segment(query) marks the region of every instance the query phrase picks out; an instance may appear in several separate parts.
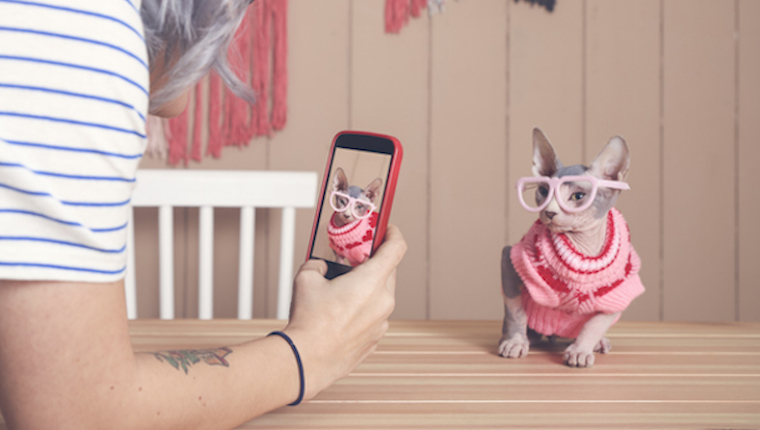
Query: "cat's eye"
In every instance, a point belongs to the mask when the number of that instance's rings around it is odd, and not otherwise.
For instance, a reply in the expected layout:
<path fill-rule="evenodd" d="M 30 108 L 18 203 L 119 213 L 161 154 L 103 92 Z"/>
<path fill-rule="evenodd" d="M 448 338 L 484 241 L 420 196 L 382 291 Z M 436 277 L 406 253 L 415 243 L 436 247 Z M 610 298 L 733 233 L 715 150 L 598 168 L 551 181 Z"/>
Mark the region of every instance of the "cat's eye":
<path fill-rule="evenodd" d="M 343 209 L 347 207 L 349 201 L 345 198 L 341 197 L 337 195 L 334 195 L 333 198 L 334 206 L 338 208 L 339 209 Z"/>
<path fill-rule="evenodd" d="M 548 196 L 549 192 L 549 191 L 548 187 L 544 186 L 539 186 L 536 192 L 538 197 L 545 198 Z"/>
<path fill-rule="evenodd" d="M 576 192 L 572 194 L 570 198 L 571 201 L 575 201 L 577 202 L 582 200 L 586 195 L 586 193 L 582 192 Z"/>

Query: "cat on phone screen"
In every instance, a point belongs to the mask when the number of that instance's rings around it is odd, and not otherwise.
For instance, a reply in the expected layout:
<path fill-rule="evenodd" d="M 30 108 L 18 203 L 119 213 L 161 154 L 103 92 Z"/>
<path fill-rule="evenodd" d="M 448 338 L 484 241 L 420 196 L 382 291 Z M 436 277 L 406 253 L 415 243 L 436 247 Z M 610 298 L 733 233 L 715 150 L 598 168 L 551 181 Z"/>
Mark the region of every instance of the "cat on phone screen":
<path fill-rule="evenodd" d="M 628 227 L 621 213 L 613 206 L 620 192 L 630 188 L 624 181 L 629 168 L 630 156 L 627 144 L 620 136 L 612 137 L 589 166 L 579 165 L 563 166 L 543 132 L 537 128 L 533 130 L 533 177 L 520 178 L 517 183 L 518 198 L 525 209 L 539 214 L 539 218 L 517 244 L 505 247 L 502 253 L 502 287 L 505 311 L 502 334 L 498 349 L 500 355 L 509 359 L 527 356 L 531 340 L 540 339 L 542 335 L 575 339 L 564 351 L 563 362 L 570 367 L 591 367 L 595 362 L 594 352 L 607 353 L 611 348 L 606 332 L 617 320 L 633 299 L 645 291 L 638 274 L 641 262 L 631 244 Z"/>
<path fill-rule="evenodd" d="M 373 241 L 378 218 L 378 213 L 374 203 L 381 189 L 383 182 L 381 178 L 376 178 L 364 189 L 354 185 L 349 185 L 346 175 L 342 168 L 338 167 L 335 172 L 333 182 L 333 188 L 330 194 L 330 205 L 334 211 L 327 226 L 327 231 L 330 247 L 334 251 L 337 263 L 354 267 L 364 262 L 371 255 Z"/>

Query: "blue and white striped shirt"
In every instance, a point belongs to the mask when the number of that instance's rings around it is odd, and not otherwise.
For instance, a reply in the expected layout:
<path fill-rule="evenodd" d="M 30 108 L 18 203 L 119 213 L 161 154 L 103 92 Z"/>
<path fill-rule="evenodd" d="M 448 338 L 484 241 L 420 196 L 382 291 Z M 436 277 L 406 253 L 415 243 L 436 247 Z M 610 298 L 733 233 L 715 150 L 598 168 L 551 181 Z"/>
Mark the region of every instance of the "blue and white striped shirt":
<path fill-rule="evenodd" d="M 53 280 L 99 282 L 116 281 L 124 276 L 126 261 L 126 230 L 136 169 L 146 146 L 145 123 L 148 108 L 149 74 L 146 48 L 139 11 L 141 0 L 0 0 L 0 279 Z"/>

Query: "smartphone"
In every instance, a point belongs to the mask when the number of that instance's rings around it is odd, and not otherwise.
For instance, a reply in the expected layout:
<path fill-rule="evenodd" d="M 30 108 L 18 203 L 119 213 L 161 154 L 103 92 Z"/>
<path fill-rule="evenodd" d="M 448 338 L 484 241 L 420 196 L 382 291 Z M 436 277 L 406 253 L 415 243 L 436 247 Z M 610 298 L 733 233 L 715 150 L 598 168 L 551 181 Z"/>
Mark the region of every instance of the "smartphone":
<path fill-rule="evenodd" d="M 309 245 L 307 259 L 321 259 L 327 262 L 328 269 L 326 277 L 332 279 L 351 270 L 368 259 L 383 241 L 390 214 L 403 152 L 400 142 L 394 137 L 374 133 L 354 131 L 341 131 L 334 137 L 329 153 Z"/>

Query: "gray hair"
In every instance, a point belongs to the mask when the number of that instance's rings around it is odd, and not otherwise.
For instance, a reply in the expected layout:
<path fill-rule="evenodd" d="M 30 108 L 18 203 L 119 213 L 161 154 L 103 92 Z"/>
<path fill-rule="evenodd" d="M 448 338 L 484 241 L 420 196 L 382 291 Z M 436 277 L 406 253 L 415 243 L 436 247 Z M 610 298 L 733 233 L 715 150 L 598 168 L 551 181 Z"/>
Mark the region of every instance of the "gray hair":
<path fill-rule="evenodd" d="M 237 77 L 230 67 L 227 56 L 229 46 L 250 2 L 249 0 L 143 0 L 141 10 L 151 70 L 153 71 L 157 61 L 162 61 L 165 69 L 166 84 L 150 95 L 150 112 L 166 103 L 177 98 L 203 78 L 210 70 L 215 70 L 228 87 L 236 94 L 250 103 L 255 101 L 253 91 Z"/>

